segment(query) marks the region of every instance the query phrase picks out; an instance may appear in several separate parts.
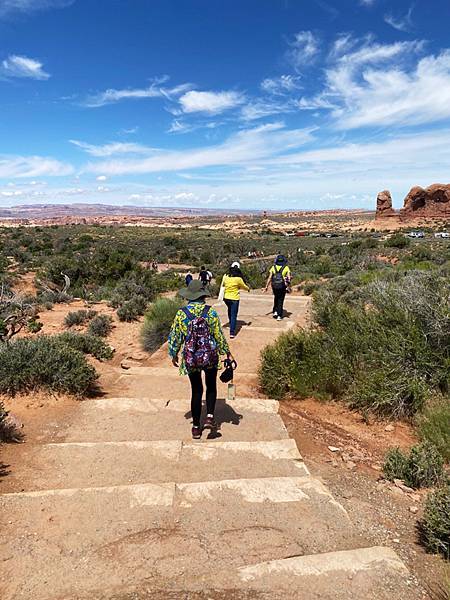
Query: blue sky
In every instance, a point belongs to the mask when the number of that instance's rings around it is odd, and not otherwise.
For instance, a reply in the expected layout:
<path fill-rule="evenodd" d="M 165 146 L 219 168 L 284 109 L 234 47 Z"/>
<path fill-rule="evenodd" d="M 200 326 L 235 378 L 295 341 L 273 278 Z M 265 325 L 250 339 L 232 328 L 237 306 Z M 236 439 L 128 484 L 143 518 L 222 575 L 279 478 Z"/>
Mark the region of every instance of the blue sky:
<path fill-rule="evenodd" d="M 364 207 L 373 208 L 378 190 L 391 189 L 398 207 L 411 186 L 449 181 L 450 165 L 450 2 L 446 0 L 175 0 L 0 0 L 0 205 L 87 202 L 149 206 L 205 206 L 209 208 L 312 209 Z"/>

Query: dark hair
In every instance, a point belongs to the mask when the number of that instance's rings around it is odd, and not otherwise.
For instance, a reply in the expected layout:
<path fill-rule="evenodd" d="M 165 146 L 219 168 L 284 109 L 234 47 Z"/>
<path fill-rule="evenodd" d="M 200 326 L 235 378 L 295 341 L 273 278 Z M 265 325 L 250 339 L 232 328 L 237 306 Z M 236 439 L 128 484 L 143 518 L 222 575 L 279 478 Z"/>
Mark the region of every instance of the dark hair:
<path fill-rule="evenodd" d="M 207 267 L 203 266 L 201 268 L 202 271 L 206 270 L 206 268 Z"/>
<path fill-rule="evenodd" d="M 228 274 L 232 277 L 242 277 L 243 279 L 243 275 L 242 272 L 240 268 L 235 266 L 230 266 Z"/>

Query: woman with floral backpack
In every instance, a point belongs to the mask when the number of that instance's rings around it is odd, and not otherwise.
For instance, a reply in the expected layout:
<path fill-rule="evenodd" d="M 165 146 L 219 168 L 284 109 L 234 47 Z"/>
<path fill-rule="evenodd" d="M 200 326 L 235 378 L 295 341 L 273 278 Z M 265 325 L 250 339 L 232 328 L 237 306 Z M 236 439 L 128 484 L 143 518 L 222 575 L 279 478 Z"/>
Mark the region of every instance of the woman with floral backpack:
<path fill-rule="evenodd" d="M 220 356 L 226 356 L 230 360 L 234 360 L 223 332 L 219 317 L 216 311 L 206 304 L 206 299 L 210 294 L 200 280 L 192 280 L 188 286 L 180 291 L 179 295 L 187 300 L 188 304 L 177 312 L 173 322 L 169 337 L 169 355 L 174 366 L 180 368 L 180 373 L 189 377 L 191 385 L 191 410 L 193 422 L 192 435 L 193 439 L 200 439 L 202 432 L 200 421 L 201 416 L 203 391 L 202 370 L 205 374 L 207 415 L 202 429 L 217 430 L 217 425 L 214 419 L 214 413 L 217 396 L 217 376 L 220 365 Z M 182 355 L 181 365 L 179 358 L 180 350 Z"/>

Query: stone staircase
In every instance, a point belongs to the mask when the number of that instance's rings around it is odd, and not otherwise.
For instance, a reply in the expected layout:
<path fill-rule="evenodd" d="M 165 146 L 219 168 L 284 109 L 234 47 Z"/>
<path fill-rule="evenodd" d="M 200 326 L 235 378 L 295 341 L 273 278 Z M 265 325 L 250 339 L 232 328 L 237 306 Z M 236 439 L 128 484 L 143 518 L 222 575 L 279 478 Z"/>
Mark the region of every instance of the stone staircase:
<path fill-rule="evenodd" d="M 323 484 L 310 474 L 278 414 L 277 401 L 243 396 L 230 403 L 219 400 L 216 418 L 222 424 L 218 435 L 195 442 L 190 439 L 188 384 L 171 369 L 163 352 L 153 357 L 151 367 L 133 368 L 118 376 L 117 386 L 120 396 L 82 402 L 72 418 L 46 424 L 40 436 L 42 442 L 21 446 L 21 467 L 11 476 L 16 491 L 2 495 L 0 562 L 2 566 L 0 596 L 3 600 L 124 599 L 245 599 L 408 600 L 416 597 L 409 585 L 407 569 L 390 548 L 368 547 L 355 531 L 344 508 L 335 500 Z M 269 340 L 291 325 L 262 318 L 270 309 L 270 298 L 254 295 L 244 299 L 241 314 L 253 323 L 242 330 L 233 349 L 244 372 L 253 375 L 258 355 L 269 330 Z M 305 309 L 304 300 L 291 298 L 286 306 L 294 315 Z M 20 473 L 26 473 L 31 484 L 24 490 Z M 223 386 L 218 396 L 226 396 Z M 237 389 L 246 388 L 243 380 Z"/>

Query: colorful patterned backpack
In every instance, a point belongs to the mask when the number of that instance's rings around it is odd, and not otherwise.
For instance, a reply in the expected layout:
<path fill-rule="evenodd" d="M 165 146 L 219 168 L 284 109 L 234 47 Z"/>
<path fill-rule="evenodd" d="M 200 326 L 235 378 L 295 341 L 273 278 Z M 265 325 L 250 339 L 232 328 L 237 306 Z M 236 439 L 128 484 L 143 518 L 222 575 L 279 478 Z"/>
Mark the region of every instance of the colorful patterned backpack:
<path fill-rule="evenodd" d="M 213 368 L 217 366 L 219 357 L 217 349 L 217 345 L 212 335 L 207 318 L 210 308 L 209 306 L 205 306 L 200 316 L 198 317 L 191 313 L 187 307 L 182 308 L 189 320 L 186 338 L 184 346 L 183 355 L 186 368 L 188 372 L 195 370 Z"/>

